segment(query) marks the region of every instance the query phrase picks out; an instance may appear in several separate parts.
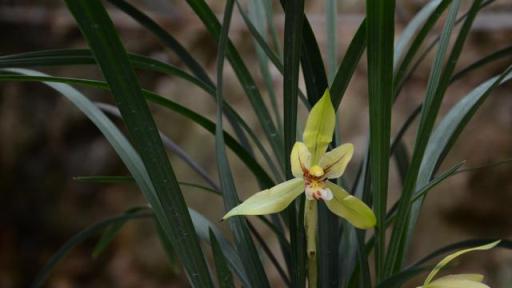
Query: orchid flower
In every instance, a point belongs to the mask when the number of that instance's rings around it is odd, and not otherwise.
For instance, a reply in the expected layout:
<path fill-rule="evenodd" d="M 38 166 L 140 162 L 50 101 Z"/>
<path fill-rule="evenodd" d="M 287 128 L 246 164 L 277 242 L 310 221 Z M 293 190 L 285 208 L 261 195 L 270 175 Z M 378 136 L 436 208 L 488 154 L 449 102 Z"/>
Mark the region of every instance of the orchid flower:
<path fill-rule="evenodd" d="M 484 245 L 466 249 L 458 251 L 445 257 L 444 259 L 439 262 L 433 270 L 427 277 L 423 285 L 417 288 L 490 288 L 487 284 L 482 283 L 484 276 L 480 274 L 454 274 L 441 277 L 435 280 L 433 280 L 437 273 L 447 265 L 451 261 L 457 257 L 463 254 L 474 251 L 481 250 L 488 250 L 494 248 L 501 241 L 497 241 Z"/>
<path fill-rule="evenodd" d="M 264 190 L 253 195 L 227 213 L 223 218 L 224 219 L 237 215 L 259 215 L 281 212 L 296 198 L 304 192 L 308 201 L 324 201 L 329 210 L 333 213 L 344 218 L 357 228 L 365 229 L 373 227 L 376 221 L 373 211 L 363 202 L 350 194 L 342 188 L 329 180 L 338 178 L 342 176 L 353 154 L 353 144 L 344 144 L 326 153 L 329 144 L 332 140 L 335 126 L 335 112 L 330 98 L 330 94 L 327 89 L 322 98 L 314 105 L 308 117 L 303 135 L 303 142 L 295 142 L 290 155 L 291 171 L 295 178 L 284 182 L 269 189 Z"/>

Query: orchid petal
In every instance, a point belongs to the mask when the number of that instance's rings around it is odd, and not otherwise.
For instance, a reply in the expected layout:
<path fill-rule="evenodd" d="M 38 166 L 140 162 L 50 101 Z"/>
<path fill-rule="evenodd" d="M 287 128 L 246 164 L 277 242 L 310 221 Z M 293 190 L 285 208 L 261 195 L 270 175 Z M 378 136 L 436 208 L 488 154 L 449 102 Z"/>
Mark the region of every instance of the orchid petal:
<path fill-rule="evenodd" d="M 349 143 L 339 146 L 325 154 L 321 157 L 319 162 L 319 166 L 323 168 L 325 172 L 325 176 L 330 179 L 338 178 L 343 174 L 348 164 L 352 157 L 354 149 L 353 145 Z"/>
<path fill-rule="evenodd" d="M 479 250 L 488 250 L 493 248 L 497 245 L 498 245 L 500 241 L 496 241 L 491 243 L 484 245 L 479 246 L 458 251 L 447 256 L 439 262 L 436 266 L 431 272 L 426 279 L 423 285 L 425 287 L 432 287 L 428 284 L 430 284 L 437 273 L 443 268 L 451 261 L 456 258 L 466 253 Z"/>
<path fill-rule="evenodd" d="M 481 282 L 484 280 L 484 276 L 482 274 L 472 273 L 470 274 L 452 274 L 441 277 L 433 281 L 432 283 L 437 282 L 441 282 L 441 283 L 445 281 L 452 280 L 460 279 L 461 280 L 467 280 L 477 282 Z"/>
<path fill-rule="evenodd" d="M 422 286 L 422 288 L 490 288 L 487 284 L 481 283 L 484 277 L 480 274 L 454 274 L 452 275 L 448 275 L 437 279 L 433 281 L 427 286 Z"/>
<path fill-rule="evenodd" d="M 436 283 L 435 281 L 428 286 L 427 288 L 491 288 L 487 285 L 479 282 L 477 282 L 466 280 L 454 280 L 449 282 L 443 283 Z"/>
<path fill-rule="evenodd" d="M 328 145 L 332 140 L 335 124 L 335 111 L 331 101 L 329 90 L 327 89 L 322 97 L 313 107 L 308 117 L 303 135 L 303 141 L 311 153 L 312 154 L 311 165 L 316 164 L 320 157 L 327 149 Z"/>
<path fill-rule="evenodd" d="M 367 229 L 375 226 L 376 222 L 376 218 L 372 210 L 363 202 L 359 199 L 353 196 L 337 185 L 327 181 L 327 185 L 333 194 L 333 199 L 329 201 L 325 201 L 325 203 L 331 212 L 344 218 L 354 226 L 361 229 Z"/>
<path fill-rule="evenodd" d="M 293 176 L 297 178 L 303 178 L 303 168 L 308 169 L 310 168 L 311 154 L 305 144 L 301 142 L 296 142 L 293 147 L 291 153 L 290 160 L 291 164 L 291 168 Z"/>
<path fill-rule="evenodd" d="M 303 179 L 297 178 L 292 179 L 277 185 L 269 189 L 264 190 L 253 195 L 239 205 L 230 210 L 223 218 L 224 219 L 237 215 L 259 215 L 275 213 L 282 211 L 297 197 L 304 191 L 304 183 Z"/>

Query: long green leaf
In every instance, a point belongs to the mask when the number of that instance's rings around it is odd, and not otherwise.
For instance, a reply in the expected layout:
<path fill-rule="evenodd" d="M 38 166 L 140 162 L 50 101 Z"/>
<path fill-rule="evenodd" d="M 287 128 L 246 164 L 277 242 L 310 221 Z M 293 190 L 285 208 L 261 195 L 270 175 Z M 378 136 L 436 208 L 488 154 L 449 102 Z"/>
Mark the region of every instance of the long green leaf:
<path fill-rule="evenodd" d="M 194 224 L 197 235 L 204 241 L 209 241 L 210 237 L 209 234 L 211 230 L 213 232 L 222 251 L 232 272 L 236 274 L 240 280 L 243 287 L 251 287 L 247 274 L 242 264 L 239 254 L 230 243 L 224 236 L 223 232 L 214 224 L 202 214 L 192 209 L 188 209 Z"/>
<path fill-rule="evenodd" d="M 233 277 L 231 271 L 230 271 L 226 262 L 227 261 L 222 251 L 216 238 L 214 233 L 210 230 L 209 234 L 210 236 L 210 241 L 212 249 L 212 252 L 216 269 L 217 277 L 219 288 L 234 288 Z"/>
<path fill-rule="evenodd" d="M 418 173 L 418 179 L 416 187 L 420 187 L 428 183 L 448 152 L 454 144 L 462 131 L 481 105 L 495 88 L 504 83 L 512 79 L 512 68 L 509 68 L 499 76 L 493 77 L 477 87 L 458 102 L 448 113 L 439 124 L 433 133 L 426 149 L 425 154 Z M 415 225 L 423 197 L 421 197 L 419 203 L 414 205 L 411 212 L 409 226 Z M 414 231 L 413 227 L 409 227 L 409 231 Z M 408 239 L 412 236 L 408 234 Z"/>
<path fill-rule="evenodd" d="M 512 56 L 512 46 L 509 46 L 502 49 L 496 51 L 478 60 L 464 68 L 460 70 L 460 71 L 453 75 L 451 82 L 452 83 L 460 79 L 469 73 L 487 64 Z"/>
<path fill-rule="evenodd" d="M 34 51 L 10 55 L 5 55 L 0 57 L 0 67 L 24 67 L 47 66 L 82 65 L 87 65 L 96 64 L 94 57 L 89 49 L 58 49 L 54 50 L 46 50 Z M 195 85 L 212 95 L 216 92 L 213 83 L 206 82 L 192 75 L 173 65 L 148 57 L 136 54 L 128 54 L 131 64 L 136 68 L 162 73 L 171 76 L 178 77 Z"/>
<path fill-rule="evenodd" d="M 455 66 L 462 51 L 463 46 L 476 15 L 480 8 L 481 0 L 475 0 L 472 5 L 466 18 L 444 67 L 442 64 L 445 60 L 445 56 L 448 46 L 451 34 L 456 18 L 460 3 L 459 1 L 454 1 L 451 5 L 448 17 L 443 30 L 437 54 L 435 58 L 427 88 L 426 96 L 422 111 L 422 115 L 410 168 L 407 175 L 402 196 L 404 202 L 400 202 L 397 214 L 398 218 L 397 224 L 392 235 L 390 249 L 390 260 L 388 268 L 390 273 L 398 271 L 402 265 L 405 257 L 405 252 L 409 243 L 412 228 L 410 224 L 409 218 L 411 207 L 409 203 L 417 183 L 418 174 L 425 152 L 442 100 L 450 82 Z"/>
<path fill-rule="evenodd" d="M 285 155 L 290 155 L 292 147 L 296 140 L 297 120 L 298 84 L 301 52 L 303 47 L 303 34 L 302 34 L 304 22 L 304 1 L 300 0 L 298 1 L 288 1 L 284 4 L 285 16 L 284 57 L 284 70 L 283 74 L 284 80 L 284 129 Z M 291 262 L 298 266 L 302 266 L 305 264 L 304 257 L 304 252 L 299 244 L 302 240 L 300 230 L 292 229 L 290 234 L 292 249 L 292 255 Z M 302 287 L 304 284 L 304 271 L 302 267 L 294 268 L 292 264 L 291 278 L 292 287 Z M 288 179 L 292 178 L 290 160 L 286 156 L 285 160 L 286 174 Z M 290 219 L 295 219 L 302 216 L 295 214 L 295 209 L 288 208 Z M 295 200 L 295 205 L 300 205 L 301 199 Z M 310 104 L 312 103 L 308 88 L 308 96 Z M 301 229 L 302 225 L 296 224 L 296 229 Z M 308 268 L 312 270 L 317 268 Z"/>
<path fill-rule="evenodd" d="M 226 155 L 222 120 L 223 110 L 223 72 L 226 49 L 228 41 L 228 34 L 234 6 L 234 0 L 228 0 L 225 7 L 224 19 L 219 36 L 217 62 L 217 109 L 215 141 L 215 147 L 217 164 L 221 186 L 223 193 L 224 205 L 227 212 L 239 204 L 239 200 L 228 160 Z M 246 272 L 252 287 L 270 287 L 269 283 L 251 236 L 246 220 L 241 217 L 236 217 L 229 220 L 228 221 L 230 227 L 233 232 L 237 249 Z"/>
<path fill-rule="evenodd" d="M 181 191 L 160 139 L 157 129 L 130 63 L 126 52 L 105 9 L 99 0 L 68 0 L 66 2 L 88 43 L 110 87 L 121 112 L 129 133 L 146 167 L 151 180 L 157 193 L 157 199 L 148 199 L 154 209 L 156 217 L 176 251 L 180 261 L 184 266 L 192 285 L 199 287 L 209 287 L 213 286 L 206 263 Z"/>
<path fill-rule="evenodd" d="M 298 1 L 289 1 L 286 3 L 285 16 L 285 29 L 284 52 L 284 82 L 284 96 L 284 133 L 285 155 L 290 155 L 293 144 L 296 142 L 297 118 L 298 86 L 302 40 L 301 34 L 304 17 L 304 1 L 300 0 Z M 292 176 L 289 156 L 285 158 L 286 175 L 289 180 Z"/>
<path fill-rule="evenodd" d="M 142 93 L 148 100 L 178 113 L 185 117 L 189 118 L 202 127 L 213 134 L 215 133 L 215 123 L 201 115 L 196 113 L 181 105 L 168 99 L 146 90 L 143 90 Z M 53 77 L 41 74 L 26 76 L 4 74 L 0 74 L 0 81 L 26 81 L 49 82 L 67 83 L 83 85 L 106 90 L 110 90 L 106 82 L 100 81 L 73 78 Z M 272 180 L 265 171 L 243 147 L 229 134 L 225 132 L 226 143 L 240 159 L 254 174 L 261 183 L 272 186 L 274 182 Z"/>
<path fill-rule="evenodd" d="M 368 85 L 370 120 L 370 170 L 372 195 L 377 218 L 376 235 L 376 246 L 375 250 L 377 281 L 383 279 L 384 273 L 385 239 L 385 222 L 388 178 L 391 112 L 393 85 L 392 69 L 393 64 L 394 18 L 395 2 L 391 0 L 367 0 L 366 5 L 367 12 L 368 74 Z"/>
<path fill-rule="evenodd" d="M 131 176 L 107 176 L 99 175 L 97 176 L 77 176 L 73 177 L 74 182 L 75 181 L 87 183 L 112 184 L 115 183 L 133 183 L 135 179 Z"/>
<path fill-rule="evenodd" d="M 90 51 L 85 49 L 66 49 L 64 50 L 47 50 L 10 55 L 0 57 L 0 67 L 23 67 L 42 66 L 95 64 L 95 61 Z M 273 173 L 277 177 L 281 176 L 282 172 L 267 151 L 261 142 L 259 138 L 244 120 L 229 103 L 225 103 L 225 113 L 233 128 L 242 146 L 247 152 L 252 153 L 246 142 L 244 133 L 247 133 L 266 161 Z M 205 83 L 191 75 L 174 66 L 154 59 L 134 54 L 129 54 L 130 61 L 134 67 L 141 69 L 163 73 L 170 76 L 177 76 L 201 88 L 215 99 L 215 86 Z"/>
<path fill-rule="evenodd" d="M 79 176 L 73 177 L 73 180 L 80 182 L 89 183 L 105 184 L 128 183 L 134 183 L 134 178 L 130 176 L 107 176 L 98 175 L 94 176 Z M 180 186 L 189 187 L 195 188 L 207 191 L 217 195 L 221 195 L 220 191 L 201 185 L 193 183 L 187 182 L 179 181 Z"/>
<path fill-rule="evenodd" d="M 169 262 L 169 267 L 172 273 L 176 274 L 178 276 L 181 271 L 181 266 L 171 242 L 168 239 L 163 228 L 159 225 L 157 221 L 155 221 L 156 230 L 158 238 L 165 253 Z"/>

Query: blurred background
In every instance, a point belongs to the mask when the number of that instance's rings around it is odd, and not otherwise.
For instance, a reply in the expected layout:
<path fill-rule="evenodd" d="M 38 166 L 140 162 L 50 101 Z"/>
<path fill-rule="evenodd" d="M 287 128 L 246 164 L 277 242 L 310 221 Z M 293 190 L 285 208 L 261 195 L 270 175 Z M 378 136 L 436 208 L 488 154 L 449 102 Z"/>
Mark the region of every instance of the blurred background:
<path fill-rule="evenodd" d="M 1 82 L 0 91 L 0 287 L 27 287 L 52 254 L 74 234 L 99 220 L 121 213 L 130 207 L 145 204 L 141 194 L 133 184 L 104 184 L 84 183 L 73 180 L 74 176 L 127 175 L 127 171 L 100 132 L 75 108 L 60 95 L 40 84 Z M 409 261 L 417 259 L 440 247 L 461 240 L 480 237 L 509 237 L 512 231 L 512 163 L 489 168 L 472 170 L 452 177 L 429 193 L 418 224 Z M 186 287 L 186 281 L 176 268 L 170 266 L 150 220 L 137 220 L 126 225 L 108 249 L 96 259 L 90 256 L 98 238 L 91 239 L 73 250 L 57 267 L 48 280 L 46 287 Z M 36 50 L 85 47 L 84 40 L 62 1 L 0 0 L 0 26 L 4 40 L 0 42 L 0 54 L 5 55 Z M 443 166 L 448 167 L 462 160 L 467 160 L 466 167 L 480 167 L 512 157 L 512 85 L 506 84 L 492 93 L 463 133 Z M 212 77 L 215 72 L 216 44 L 184 1 L 172 0 L 129 1 L 143 9 L 177 38 L 207 69 Z M 460 60 L 459 69 L 487 54 L 512 44 L 512 2 L 499 0 L 479 14 Z M 341 125 L 345 141 L 356 145 L 356 155 L 348 172 L 348 180 L 353 179 L 357 165 L 362 160 L 367 134 L 367 88 L 364 56 L 342 104 Z M 216 179 L 217 175 L 212 135 L 184 118 L 152 106 L 155 117 L 162 131 L 183 148 Z M 181 80 L 145 72 L 139 74 L 142 86 L 175 100 L 213 120 L 216 108 L 211 97 Z M 157 39 L 117 9 L 109 6 L 111 16 L 129 51 L 159 59 L 183 67 L 174 54 L 163 47 Z M 478 272 L 486 274 L 492 287 L 512 287 L 512 253 L 504 250 L 496 250 L 483 254 L 476 253 L 463 258 L 453 271 Z M 394 108 L 393 132 L 423 98 L 433 56 L 431 52 L 407 83 Z M 337 21 L 338 59 L 342 57 L 364 14 L 364 1 L 339 0 Z M 486 79 L 504 70 L 512 62 L 509 58 L 484 67 L 452 85 L 446 95 L 441 113 L 445 113 L 457 100 Z M 252 39 L 239 14 L 235 12 L 230 35 L 258 82 L 263 86 Z M 227 98 L 251 126 L 261 131 L 231 68 L 227 65 L 225 70 Z M 215 221 L 223 214 L 222 204 L 218 198 L 193 188 L 184 188 L 187 203 Z M 324 55 L 326 55 L 325 10 L 324 1 L 306 1 L 307 13 Z M 231 161 L 238 189 L 243 199 L 258 190 L 253 178 L 233 156 Z M 397 0 L 397 34 L 427 1 L 415 0 Z M 91 66 L 40 68 L 47 73 L 63 76 L 101 79 L 99 71 Z M 169 155 L 179 180 L 199 183 L 198 177 L 177 157 Z M 112 96 L 96 90 L 81 88 L 85 95 L 96 101 L 112 102 Z M 280 5 L 274 2 L 274 20 L 282 38 L 284 18 Z M 397 172 L 391 170 L 391 204 L 399 191 Z M 282 78 L 276 69 L 272 74 L 276 95 L 282 95 Z M 221 17 L 225 1 L 207 1 Z M 412 129 L 405 135 L 410 148 L 415 135 Z"/>

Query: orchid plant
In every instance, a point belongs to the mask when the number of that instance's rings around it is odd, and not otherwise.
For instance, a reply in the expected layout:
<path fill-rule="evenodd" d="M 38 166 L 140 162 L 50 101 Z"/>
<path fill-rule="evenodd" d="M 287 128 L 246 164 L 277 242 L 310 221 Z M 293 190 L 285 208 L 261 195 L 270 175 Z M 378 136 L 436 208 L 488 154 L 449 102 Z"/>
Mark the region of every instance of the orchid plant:
<path fill-rule="evenodd" d="M 296 141 L 290 154 L 291 171 L 295 178 L 254 194 L 242 203 L 231 210 L 222 219 L 226 219 L 238 215 L 261 215 L 281 212 L 296 198 L 304 191 L 306 198 L 304 213 L 307 243 L 307 252 L 309 260 L 309 279 L 310 287 L 316 287 L 316 259 L 317 207 L 317 201 L 323 201 L 331 212 L 345 219 L 357 228 L 368 229 L 375 226 L 376 220 L 374 213 L 366 204 L 335 183 L 328 181 L 341 177 L 352 157 L 354 149 L 352 143 L 343 144 L 326 153 L 328 147 L 333 138 L 336 117 L 329 90 L 326 90 L 323 96 L 312 108 L 307 119 L 303 136 L 303 142 Z"/>
<path fill-rule="evenodd" d="M 512 66 L 485 80 L 465 95 L 443 115 L 446 92 L 469 73 L 498 60 L 504 60 L 512 54 L 510 47 L 495 51 L 456 71 L 476 15 L 494 0 L 429 0 L 396 36 L 395 6 L 406 1 L 386 0 L 365 0 L 363 19 L 348 46 L 338 50 L 336 36 L 337 0 L 326 0 L 327 58 L 315 33 L 321 27 L 312 27 L 304 0 L 218 1 L 190 0 L 181 2 L 162 15 L 173 15 L 186 4 L 192 11 L 183 20 L 196 15 L 217 45 L 217 81 L 211 78 L 210 67 L 198 62 L 197 49 L 189 51 L 169 29 L 126 0 L 64 0 L 83 37 L 85 49 L 42 50 L 0 56 L 0 81 L 32 81 L 44 84 L 66 97 L 103 133 L 127 168 L 130 177 L 90 175 L 81 178 L 89 181 L 116 183 L 122 179 L 136 183 L 147 203 L 95 224 L 76 235 L 57 252 L 35 278 L 33 287 L 42 287 L 57 263 L 76 245 L 88 238 L 104 232 L 97 245 L 97 252 L 108 246 L 123 224 L 133 219 L 146 218 L 151 220 L 170 261 L 181 265 L 192 287 L 244 287 L 269 288 L 279 281 L 279 287 L 300 287 L 359 288 L 397 288 L 425 268 L 421 261 L 408 268 L 409 251 L 424 201 L 435 187 L 458 172 L 463 163 L 441 172 L 444 161 L 473 115 L 495 89 L 512 78 Z M 353 144 L 332 145 L 337 112 L 346 105 L 345 97 L 359 65 L 367 78 L 358 77 L 358 81 L 366 81 L 369 131 L 357 131 L 369 139 L 350 189 L 345 190 L 342 177 L 354 153 Z M 159 129 L 147 102 L 179 115 L 203 128 L 214 137 L 218 179 L 206 172 L 201 164 Z M 133 20 L 173 52 L 169 61 L 127 52 L 109 13 L 114 10 Z M 165 77 L 171 82 L 179 78 L 195 88 L 185 91 L 194 101 L 216 105 L 216 120 L 175 99 L 171 93 L 161 95 L 140 85 L 135 71 Z M 426 69 L 420 62 L 434 54 L 423 99 L 402 124 L 392 113 L 396 100 L 416 69 Z M 439 270 L 456 257 L 474 250 L 487 250 L 499 244 L 495 243 L 459 251 L 443 259 L 422 284 L 422 288 L 486 288 L 481 275 L 465 274 L 435 278 Z M 226 235 L 218 225 L 200 213 L 201 207 L 190 207 L 184 196 L 190 187 L 212 193 L 221 200 L 231 235 Z M 229 34 L 232 16 L 239 13 L 254 41 L 260 73 L 254 71 Z M 103 77 L 77 78 L 49 75 L 26 67 L 96 65 Z M 241 203 L 230 161 L 234 160 L 251 174 L 261 190 Z M 228 98 L 223 88 L 224 65 L 228 62 L 244 92 Z M 167 152 L 182 159 L 201 180 L 191 183 L 181 178 L 183 173 L 176 173 Z M 300 103 L 309 111 L 301 141 L 297 141 L 296 130 Z M 107 100 L 92 102 L 78 90 L 79 85 L 102 91 Z M 256 115 L 261 130 L 245 121 L 245 112 Z M 282 97 L 278 96 L 274 72 L 282 75 Z M 444 253 L 467 247 L 467 243 L 459 242 L 440 252 Z M 284 18 L 284 33 L 278 33 L 274 17 Z M 271 240 L 264 239 L 254 224 L 263 224 Z M 390 184 L 390 174 L 395 167 L 400 179 Z M 280 279 L 274 279 L 268 267 L 278 272 Z M 225 4 L 224 14 L 212 8 Z M 503 239 L 502 247 L 512 247 L 512 242 Z M 170 120 L 167 128 L 172 130 L 178 122 Z M 232 152 L 236 159 L 228 159 L 226 150 Z M 389 187 L 399 196 L 390 198 Z M 223 118 L 229 122 L 231 130 L 224 127 Z M 122 119 L 115 123 L 106 114 Z M 346 51 L 338 60 L 336 51 Z M 359 199 L 346 190 L 356 190 Z M 267 244 L 278 242 L 276 250 Z M 403 135 L 415 135 L 413 141 Z M 285 261 L 278 261 L 277 252 Z"/>

